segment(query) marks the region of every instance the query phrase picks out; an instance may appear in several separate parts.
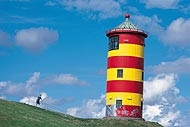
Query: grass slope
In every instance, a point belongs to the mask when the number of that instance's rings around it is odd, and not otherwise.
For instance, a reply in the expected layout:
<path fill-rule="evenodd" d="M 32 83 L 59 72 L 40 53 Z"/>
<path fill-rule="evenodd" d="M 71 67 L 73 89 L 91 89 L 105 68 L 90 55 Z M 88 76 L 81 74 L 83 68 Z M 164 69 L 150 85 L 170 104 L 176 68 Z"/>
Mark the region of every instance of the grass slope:
<path fill-rule="evenodd" d="M 63 114 L 55 112 L 50 111 L 32 106 L 24 104 L 13 102 L 2 100 L 0 98 L 0 127 L 163 127 L 156 123 L 133 120 L 120 120 L 90 119 L 86 119 L 78 118 Z"/>

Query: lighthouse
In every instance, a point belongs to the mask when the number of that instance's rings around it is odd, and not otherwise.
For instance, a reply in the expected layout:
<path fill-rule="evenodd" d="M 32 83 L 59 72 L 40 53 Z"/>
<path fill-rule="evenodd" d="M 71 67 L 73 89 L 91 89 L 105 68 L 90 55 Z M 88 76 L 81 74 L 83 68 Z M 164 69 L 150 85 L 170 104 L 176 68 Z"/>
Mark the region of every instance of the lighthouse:
<path fill-rule="evenodd" d="M 125 21 L 118 26 L 113 29 L 106 32 L 106 36 L 108 37 L 109 41 L 109 45 L 107 63 L 107 70 L 106 101 L 106 117 L 120 117 L 136 119 L 142 119 L 143 99 L 143 90 L 144 68 L 144 48 L 145 44 L 144 39 L 148 36 L 145 32 L 134 25 L 130 20 L 130 15 L 126 13 L 125 17 Z"/>

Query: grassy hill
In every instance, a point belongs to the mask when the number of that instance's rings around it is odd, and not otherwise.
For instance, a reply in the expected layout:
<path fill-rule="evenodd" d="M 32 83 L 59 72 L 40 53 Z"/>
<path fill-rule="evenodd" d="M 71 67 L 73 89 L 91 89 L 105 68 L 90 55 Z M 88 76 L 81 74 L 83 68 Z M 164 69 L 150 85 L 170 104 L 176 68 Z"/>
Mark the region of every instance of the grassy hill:
<path fill-rule="evenodd" d="M 159 124 L 151 122 L 147 122 L 135 120 L 118 120 L 98 119 L 86 119 L 78 118 L 63 114 L 55 112 L 50 111 L 32 106 L 15 102 L 6 101 L 0 99 L 0 127 L 163 127 L 159 125 Z"/>

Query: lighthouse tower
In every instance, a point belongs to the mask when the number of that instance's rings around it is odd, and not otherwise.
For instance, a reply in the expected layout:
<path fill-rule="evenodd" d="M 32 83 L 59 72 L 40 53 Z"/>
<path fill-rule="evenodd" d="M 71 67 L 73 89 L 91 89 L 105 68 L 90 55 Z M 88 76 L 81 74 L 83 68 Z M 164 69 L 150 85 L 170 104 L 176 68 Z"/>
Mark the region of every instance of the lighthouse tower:
<path fill-rule="evenodd" d="M 145 32 L 136 27 L 133 23 L 130 22 L 130 14 L 125 15 L 126 20 L 121 24 L 115 28 L 107 32 L 106 35 L 109 39 L 108 64 L 107 62 L 107 77 L 106 100 L 106 117 L 116 117 L 137 118 L 142 118 L 143 98 L 143 86 L 144 52 L 144 45 L 145 47 L 144 39 L 148 36 Z"/>

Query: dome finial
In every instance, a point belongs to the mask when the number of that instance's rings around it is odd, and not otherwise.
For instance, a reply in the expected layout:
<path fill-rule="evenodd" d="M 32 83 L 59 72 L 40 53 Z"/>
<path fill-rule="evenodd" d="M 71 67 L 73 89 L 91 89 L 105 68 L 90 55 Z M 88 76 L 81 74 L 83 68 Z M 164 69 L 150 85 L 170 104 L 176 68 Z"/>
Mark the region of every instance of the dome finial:
<path fill-rule="evenodd" d="M 129 19 L 130 18 L 130 14 L 128 13 L 126 13 L 125 16 L 125 18 Z"/>

